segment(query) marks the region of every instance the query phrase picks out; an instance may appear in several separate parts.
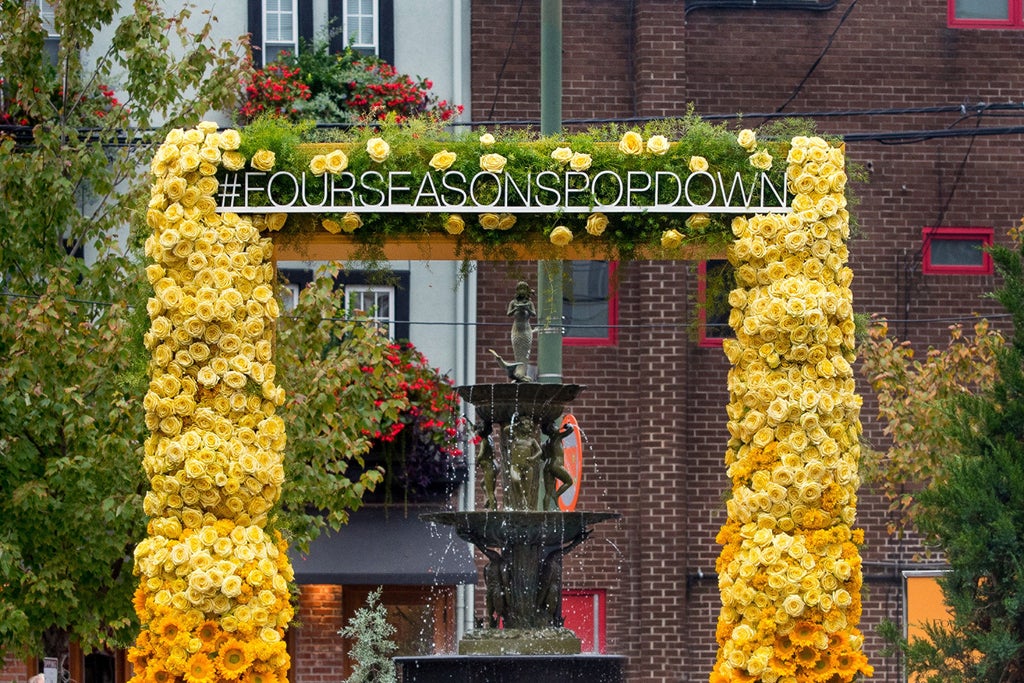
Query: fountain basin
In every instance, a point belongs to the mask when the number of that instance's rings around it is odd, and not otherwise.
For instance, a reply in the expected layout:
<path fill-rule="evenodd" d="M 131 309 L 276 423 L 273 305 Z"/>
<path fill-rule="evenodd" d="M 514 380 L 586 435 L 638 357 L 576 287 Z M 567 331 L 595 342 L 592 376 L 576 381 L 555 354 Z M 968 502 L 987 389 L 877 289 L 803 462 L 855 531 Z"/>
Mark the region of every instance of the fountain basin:
<path fill-rule="evenodd" d="M 575 384 L 547 384 L 527 382 L 521 383 L 485 384 L 460 386 L 456 388 L 459 395 L 468 402 L 473 404 L 479 417 L 485 421 L 505 425 L 511 423 L 516 415 L 525 416 L 542 423 L 552 423 L 560 418 L 565 408 L 586 386 Z"/>

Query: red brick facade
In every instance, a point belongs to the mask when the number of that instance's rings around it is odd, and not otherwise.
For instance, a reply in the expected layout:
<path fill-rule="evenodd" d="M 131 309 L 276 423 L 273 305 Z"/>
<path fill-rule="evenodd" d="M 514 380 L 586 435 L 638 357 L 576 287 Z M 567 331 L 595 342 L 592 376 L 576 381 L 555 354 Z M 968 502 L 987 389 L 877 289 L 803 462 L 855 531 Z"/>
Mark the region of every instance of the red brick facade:
<path fill-rule="evenodd" d="M 1022 32 L 947 29 L 945 1 L 842 0 L 819 3 L 823 10 L 765 9 L 769 2 L 725 10 L 702 0 L 563 0 L 563 117 L 567 120 L 683 115 L 691 102 L 700 115 L 878 110 L 872 113 L 814 117 L 823 134 L 955 131 L 1020 124 L 1020 118 L 974 117 L 977 103 L 1006 103 L 1019 96 L 1024 77 L 1018 66 L 1024 38 Z M 706 680 L 714 659 L 718 596 L 714 565 L 718 550 L 714 537 L 725 518 L 726 361 L 720 349 L 698 348 L 694 332 L 696 284 L 695 263 L 629 263 L 619 267 L 619 338 L 615 347 L 565 347 L 563 363 L 565 381 L 589 385 L 572 408 L 586 436 L 586 468 L 579 509 L 620 511 L 622 521 L 605 523 L 565 562 L 567 588 L 607 588 L 607 652 L 628 655 L 630 681 Z M 850 245 L 856 312 L 890 318 L 890 331 L 921 346 L 945 341 L 950 323 L 1002 312 L 982 295 L 997 285 L 995 276 L 923 276 L 920 267 L 921 229 L 927 226 L 990 226 L 1001 243 L 1024 211 L 1012 180 L 1020 175 L 1020 133 L 991 136 L 908 138 L 898 145 L 854 139 L 847 142 L 848 159 L 865 171 L 851 189 L 858 233 Z M 473 3 L 473 119 L 503 121 L 539 118 L 539 1 Z M 901 570 L 913 569 L 918 546 L 886 535 L 886 502 L 866 488 L 861 490 L 858 524 L 866 529 L 863 630 L 877 681 L 901 681 L 898 662 L 880 657 L 875 625 L 902 616 Z M 482 323 L 500 323 L 518 276 L 535 281 L 534 264 L 481 264 L 478 314 Z M 868 445 L 885 448 L 868 385 L 858 376 Z M 506 327 L 479 326 L 478 349 L 508 347 Z M 480 381 L 501 381 L 499 370 L 481 353 Z M 904 110 L 964 103 L 964 112 L 908 112 Z M 747 116 L 742 125 L 761 125 L 763 117 Z"/>

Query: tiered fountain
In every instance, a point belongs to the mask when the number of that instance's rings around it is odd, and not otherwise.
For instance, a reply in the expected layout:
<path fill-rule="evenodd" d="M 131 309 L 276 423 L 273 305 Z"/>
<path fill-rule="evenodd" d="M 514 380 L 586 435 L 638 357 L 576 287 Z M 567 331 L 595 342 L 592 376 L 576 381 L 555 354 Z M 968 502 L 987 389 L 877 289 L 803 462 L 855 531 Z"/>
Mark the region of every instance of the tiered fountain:
<path fill-rule="evenodd" d="M 487 598 L 483 626 L 470 632 L 459 642 L 459 655 L 396 658 L 406 683 L 453 681 L 508 683 L 550 680 L 613 683 L 623 680 L 623 658 L 619 656 L 581 654 L 581 641 L 562 624 L 562 557 L 589 537 L 593 523 L 619 517 L 617 512 L 560 511 L 558 498 L 574 481 L 563 465 L 562 440 L 571 433 L 571 427 L 561 427 L 562 413 L 584 387 L 573 384 L 541 384 L 530 380 L 527 361 L 532 340 L 528 317 L 534 312 L 527 284 L 520 283 L 508 312 L 513 318 L 512 343 L 516 361 L 508 363 L 495 353 L 510 377 L 510 383 L 458 386 L 459 395 L 475 406 L 480 447 L 477 457 L 477 477 L 483 487 L 484 510 L 424 514 L 426 521 L 454 527 L 458 536 L 474 545 L 488 560 L 483 572 Z"/>

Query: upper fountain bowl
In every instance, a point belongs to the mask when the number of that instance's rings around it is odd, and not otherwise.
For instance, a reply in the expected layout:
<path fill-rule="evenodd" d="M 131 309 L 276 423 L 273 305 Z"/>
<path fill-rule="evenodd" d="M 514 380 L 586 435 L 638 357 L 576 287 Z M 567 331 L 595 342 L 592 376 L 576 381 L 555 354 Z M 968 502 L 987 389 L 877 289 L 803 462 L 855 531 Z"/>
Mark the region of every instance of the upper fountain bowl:
<path fill-rule="evenodd" d="M 586 386 L 575 384 L 550 384 L 525 382 L 517 383 L 483 384 L 459 386 L 456 391 L 464 399 L 475 406 L 477 413 L 486 421 L 505 425 L 512 422 L 515 416 L 531 418 L 539 423 L 552 423 L 560 418 L 566 407 Z"/>

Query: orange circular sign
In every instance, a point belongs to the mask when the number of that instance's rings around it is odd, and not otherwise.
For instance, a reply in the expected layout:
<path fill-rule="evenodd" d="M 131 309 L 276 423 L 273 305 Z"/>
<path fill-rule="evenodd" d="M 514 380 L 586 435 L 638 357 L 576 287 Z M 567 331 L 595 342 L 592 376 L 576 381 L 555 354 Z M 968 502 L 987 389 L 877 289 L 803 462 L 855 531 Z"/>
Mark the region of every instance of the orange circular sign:
<path fill-rule="evenodd" d="M 563 430 L 567 425 L 572 427 L 572 432 L 564 437 L 562 441 L 562 447 L 564 455 L 564 469 L 574 478 L 571 485 L 558 499 L 559 508 L 563 511 L 571 511 L 575 509 L 578 500 L 583 458 L 582 441 L 579 425 L 573 415 L 568 414 L 563 417 L 561 426 Z"/>

